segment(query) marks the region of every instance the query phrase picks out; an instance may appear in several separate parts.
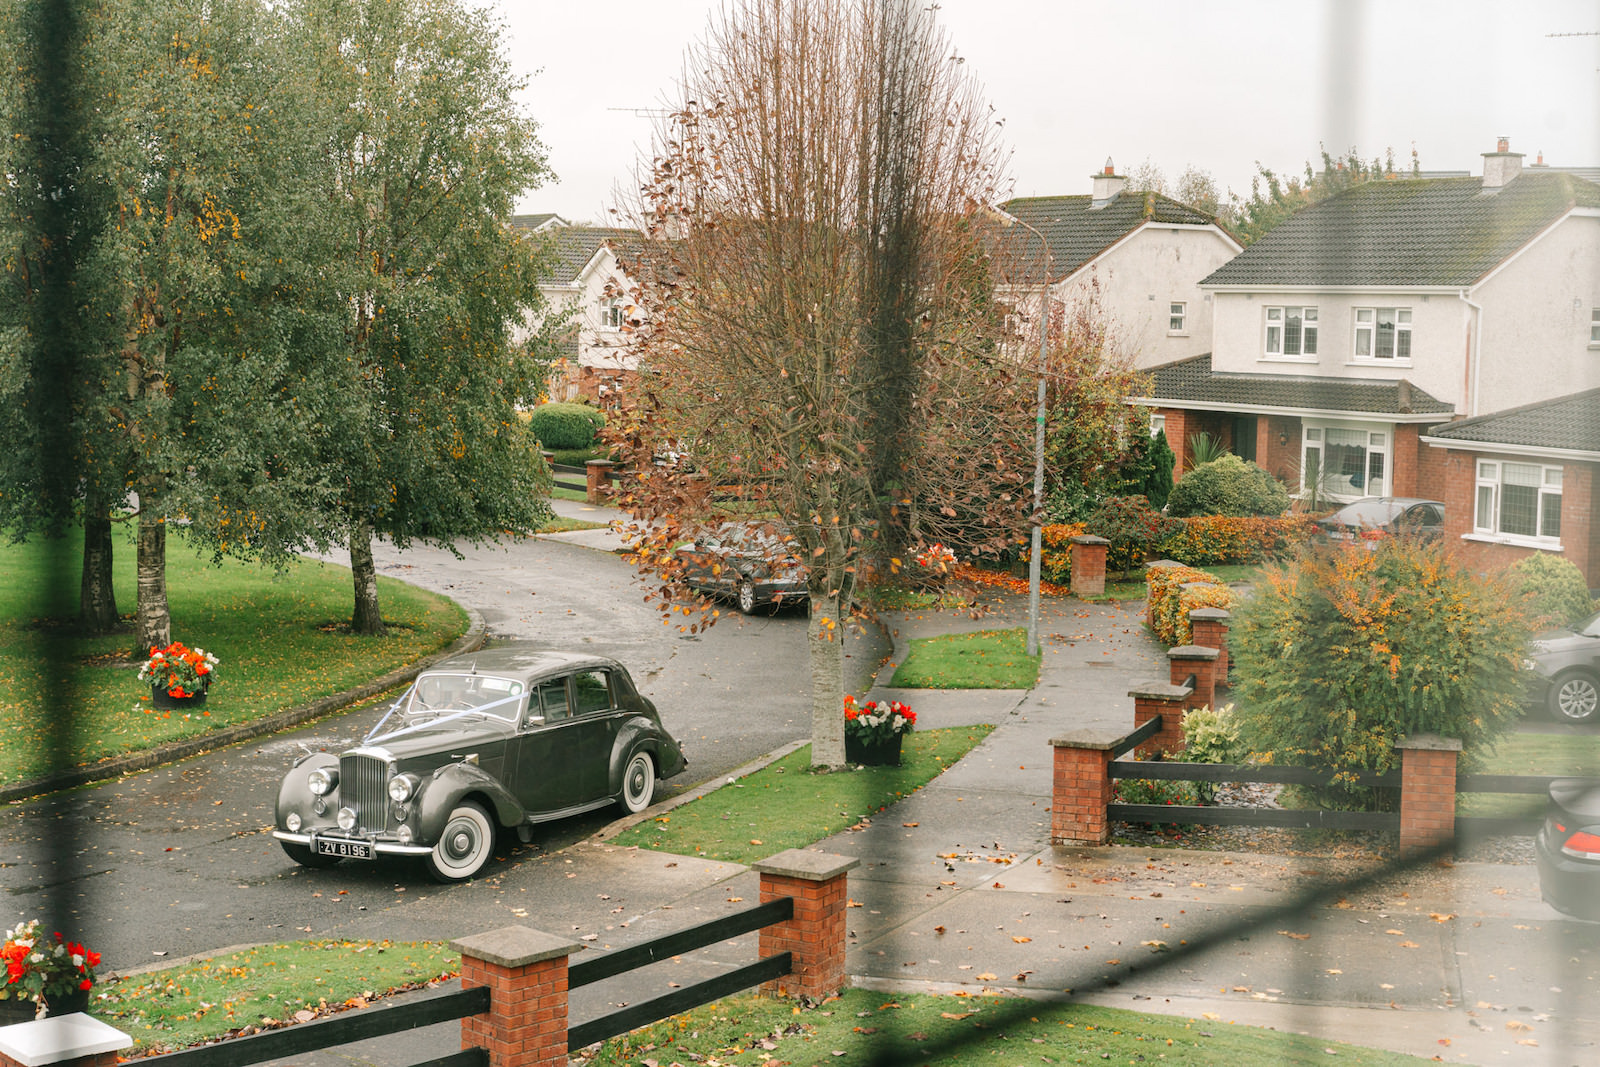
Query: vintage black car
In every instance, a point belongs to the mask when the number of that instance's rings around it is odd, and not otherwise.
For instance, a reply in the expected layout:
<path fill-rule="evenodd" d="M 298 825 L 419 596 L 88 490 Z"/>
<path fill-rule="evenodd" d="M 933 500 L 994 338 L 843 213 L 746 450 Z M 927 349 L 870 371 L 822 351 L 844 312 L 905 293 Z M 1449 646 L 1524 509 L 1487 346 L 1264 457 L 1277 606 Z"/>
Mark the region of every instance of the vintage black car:
<path fill-rule="evenodd" d="M 491 855 L 497 829 L 513 829 L 526 841 L 534 824 L 583 813 L 614 803 L 633 813 L 650 805 L 657 780 L 679 774 L 687 765 L 678 742 L 664 729 L 655 706 L 638 692 L 625 668 L 608 658 L 513 645 L 488 649 L 450 659 L 423 673 L 359 746 L 340 754 L 310 753 L 298 760 L 279 786 L 274 834 L 290 858 L 305 866 L 329 866 L 343 859 L 372 860 L 385 855 L 422 857 L 437 880 L 458 881 L 473 878 Z"/>
<path fill-rule="evenodd" d="M 784 527 L 777 523 L 755 521 L 723 524 L 699 536 L 694 542 L 678 548 L 676 554 L 683 567 L 685 583 L 698 592 L 732 599 L 740 612 L 748 615 L 764 605 L 807 603 L 808 569 L 802 561 L 800 546 Z"/>

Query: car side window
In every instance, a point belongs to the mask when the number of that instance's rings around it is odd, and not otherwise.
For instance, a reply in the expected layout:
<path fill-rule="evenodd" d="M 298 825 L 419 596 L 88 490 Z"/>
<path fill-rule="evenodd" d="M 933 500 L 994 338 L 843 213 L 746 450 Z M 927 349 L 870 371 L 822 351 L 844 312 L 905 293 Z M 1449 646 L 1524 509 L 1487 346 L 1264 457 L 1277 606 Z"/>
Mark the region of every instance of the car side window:
<path fill-rule="evenodd" d="M 535 691 L 536 700 L 530 701 L 530 712 L 536 707 L 541 709 L 546 722 L 555 722 L 567 719 L 570 713 L 568 698 L 566 678 L 559 678 L 539 683 Z"/>
<path fill-rule="evenodd" d="M 607 673 L 598 669 L 579 673 L 573 677 L 573 688 L 575 699 L 574 715 L 583 715 L 609 709 L 612 705 Z"/>

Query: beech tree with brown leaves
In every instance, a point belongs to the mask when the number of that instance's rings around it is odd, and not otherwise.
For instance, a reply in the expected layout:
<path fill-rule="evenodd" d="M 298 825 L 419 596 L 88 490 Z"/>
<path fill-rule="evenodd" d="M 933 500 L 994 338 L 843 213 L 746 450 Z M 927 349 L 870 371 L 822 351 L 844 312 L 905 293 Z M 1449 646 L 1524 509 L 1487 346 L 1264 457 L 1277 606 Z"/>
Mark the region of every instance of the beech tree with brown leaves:
<path fill-rule="evenodd" d="M 687 56 L 680 101 L 663 123 L 632 214 L 649 239 L 630 273 L 638 279 L 640 353 L 646 376 L 636 402 L 607 428 L 637 471 L 620 501 L 638 520 L 641 566 L 659 581 L 652 593 L 691 630 L 715 620 L 715 608 L 682 606 L 683 580 L 671 548 L 718 522 L 740 517 L 786 526 L 808 568 L 813 766 L 843 765 L 843 639 L 866 572 L 897 567 L 904 551 L 935 540 L 968 552 L 1008 539 L 1030 470 L 1029 421 L 1012 362 L 1001 353 L 983 227 L 987 205 L 1000 199 L 1004 158 L 994 117 L 928 9 L 906 0 L 746 0 L 714 16 L 705 37 Z M 688 458 L 669 464 L 651 462 L 664 454 Z"/>

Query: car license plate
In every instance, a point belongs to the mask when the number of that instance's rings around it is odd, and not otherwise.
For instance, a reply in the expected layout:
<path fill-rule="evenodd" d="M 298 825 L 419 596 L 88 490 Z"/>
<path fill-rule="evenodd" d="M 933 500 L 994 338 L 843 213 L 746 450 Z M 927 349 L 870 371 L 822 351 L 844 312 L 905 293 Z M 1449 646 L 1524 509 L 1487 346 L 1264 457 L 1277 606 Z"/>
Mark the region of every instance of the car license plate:
<path fill-rule="evenodd" d="M 373 846 L 369 842 L 337 839 L 315 838 L 316 852 L 320 855 L 369 860 L 374 858 Z"/>

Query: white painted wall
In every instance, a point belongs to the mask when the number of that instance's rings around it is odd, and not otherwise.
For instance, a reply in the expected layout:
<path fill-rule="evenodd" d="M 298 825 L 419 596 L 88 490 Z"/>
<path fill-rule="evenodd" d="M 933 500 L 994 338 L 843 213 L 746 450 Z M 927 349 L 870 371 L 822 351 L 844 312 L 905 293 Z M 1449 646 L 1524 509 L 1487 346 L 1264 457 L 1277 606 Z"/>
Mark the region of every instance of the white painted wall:
<path fill-rule="evenodd" d="M 1212 340 L 1212 302 L 1197 283 L 1236 255 L 1240 247 L 1214 227 L 1185 227 L 1149 224 L 1141 227 L 1052 289 L 1054 297 L 1068 307 L 1085 298 L 1093 281 L 1098 281 L 1100 308 L 1110 324 L 1118 346 L 1132 357 L 1136 367 L 1145 368 L 1210 351 Z M 1186 305 L 1186 324 L 1182 334 L 1168 330 L 1170 303 L 1182 300 Z"/>

